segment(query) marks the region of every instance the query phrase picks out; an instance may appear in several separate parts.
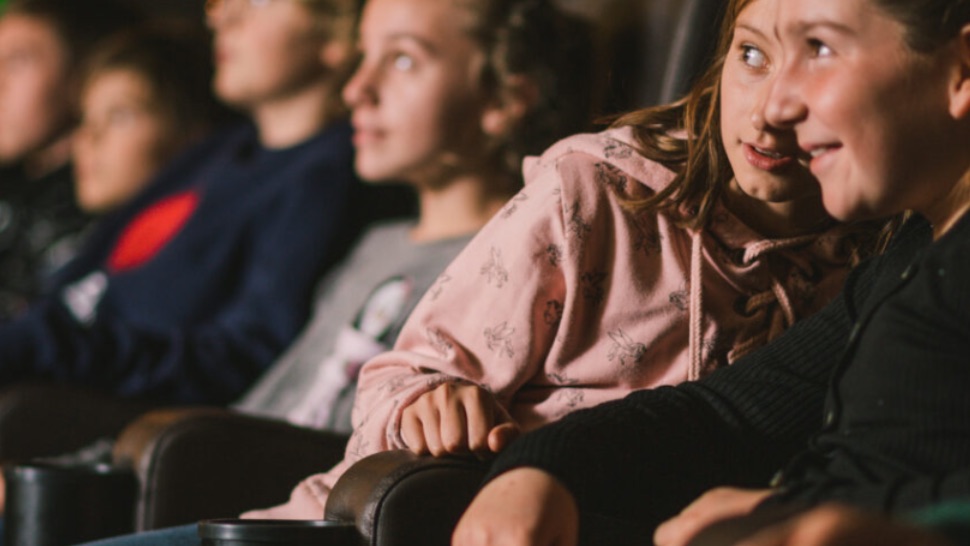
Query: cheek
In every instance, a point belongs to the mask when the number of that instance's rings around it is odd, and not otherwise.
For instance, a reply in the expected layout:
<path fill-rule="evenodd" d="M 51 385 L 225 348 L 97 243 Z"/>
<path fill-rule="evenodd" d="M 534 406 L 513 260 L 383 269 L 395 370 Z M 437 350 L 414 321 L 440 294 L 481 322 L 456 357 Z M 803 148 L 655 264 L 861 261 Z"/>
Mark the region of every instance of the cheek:
<path fill-rule="evenodd" d="M 4 105 L 3 110 L 8 123 L 15 124 L 18 130 L 34 133 L 44 132 L 57 123 L 66 110 L 65 100 L 58 88 L 51 82 L 39 75 L 33 75 L 13 82 L 2 98 Z"/>

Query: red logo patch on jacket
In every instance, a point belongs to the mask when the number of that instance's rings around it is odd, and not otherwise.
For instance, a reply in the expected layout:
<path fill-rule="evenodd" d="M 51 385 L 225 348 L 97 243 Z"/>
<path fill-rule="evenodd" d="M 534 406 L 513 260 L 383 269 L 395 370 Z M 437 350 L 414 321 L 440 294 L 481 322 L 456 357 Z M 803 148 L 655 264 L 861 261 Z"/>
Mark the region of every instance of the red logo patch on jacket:
<path fill-rule="evenodd" d="M 135 217 L 124 229 L 107 262 L 107 268 L 112 273 L 119 273 L 142 265 L 154 257 L 170 240 L 176 236 L 198 206 L 200 196 L 192 190 L 170 196 L 150 206 Z"/>

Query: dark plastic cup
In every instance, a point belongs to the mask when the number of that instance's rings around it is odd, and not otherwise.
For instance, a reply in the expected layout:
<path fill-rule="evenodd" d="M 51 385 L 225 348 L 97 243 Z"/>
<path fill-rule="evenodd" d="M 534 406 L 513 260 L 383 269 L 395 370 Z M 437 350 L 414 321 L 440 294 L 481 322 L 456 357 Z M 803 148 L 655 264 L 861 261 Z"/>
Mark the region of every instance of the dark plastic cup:
<path fill-rule="evenodd" d="M 134 510 L 137 488 L 137 481 L 132 471 L 104 464 L 67 466 L 47 463 L 32 462 L 6 466 L 3 471 L 6 482 L 6 505 L 4 531 L 4 543 L 8 546 L 61 546 L 134 532 Z"/>
<path fill-rule="evenodd" d="M 266 546 L 271 544 L 285 546 L 361 546 L 361 538 L 353 524 L 321 520 L 305 521 L 279 520 L 218 519 L 201 521 L 198 525 L 198 533 L 201 539 L 202 546 Z"/>

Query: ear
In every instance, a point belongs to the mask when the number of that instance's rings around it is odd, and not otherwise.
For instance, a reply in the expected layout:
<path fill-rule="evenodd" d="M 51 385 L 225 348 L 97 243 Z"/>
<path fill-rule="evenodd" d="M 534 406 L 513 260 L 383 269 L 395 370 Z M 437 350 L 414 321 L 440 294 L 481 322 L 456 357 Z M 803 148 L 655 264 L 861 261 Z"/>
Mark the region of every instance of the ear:
<path fill-rule="evenodd" d="M 965 119 L 970 117 L 970 24 L 963 26 L 958 36 L 957 50 L 959 65 L 959 70 L 953 79 L 949 89 L 950 114 L 956 119 Z"/>
<path fill-rule="evenodd" d="M 352 54 L 350 45 L 344 41 L 340 40 L 329 40 L 322 45 L 319 54 L 319 58 L 323 66 L 329 71 L 337 70 L 343 66 L 348 60 Z"/>
<path fill-rule="evenodd" d="M 505 135 L 520 122 L 539 100 L 539 91 L 537 86 L 530 78 L 520 75 L 508 77 L 497 97 L 487 106 L 482 114 L 481 127 L 484 133 L 493 137 Z"/>

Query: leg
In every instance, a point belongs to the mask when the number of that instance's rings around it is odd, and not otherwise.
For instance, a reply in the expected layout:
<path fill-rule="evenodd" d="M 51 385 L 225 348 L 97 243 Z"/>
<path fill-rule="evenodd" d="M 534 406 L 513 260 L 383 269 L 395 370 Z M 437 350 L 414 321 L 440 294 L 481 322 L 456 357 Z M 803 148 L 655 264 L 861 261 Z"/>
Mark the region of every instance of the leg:
<path fill-rule="evenodd" d="M 197 524 L 188 525 L 117 537 L 89 543 L 83 546 L 199 546 L 200 542 L 197 532 Z"/>

